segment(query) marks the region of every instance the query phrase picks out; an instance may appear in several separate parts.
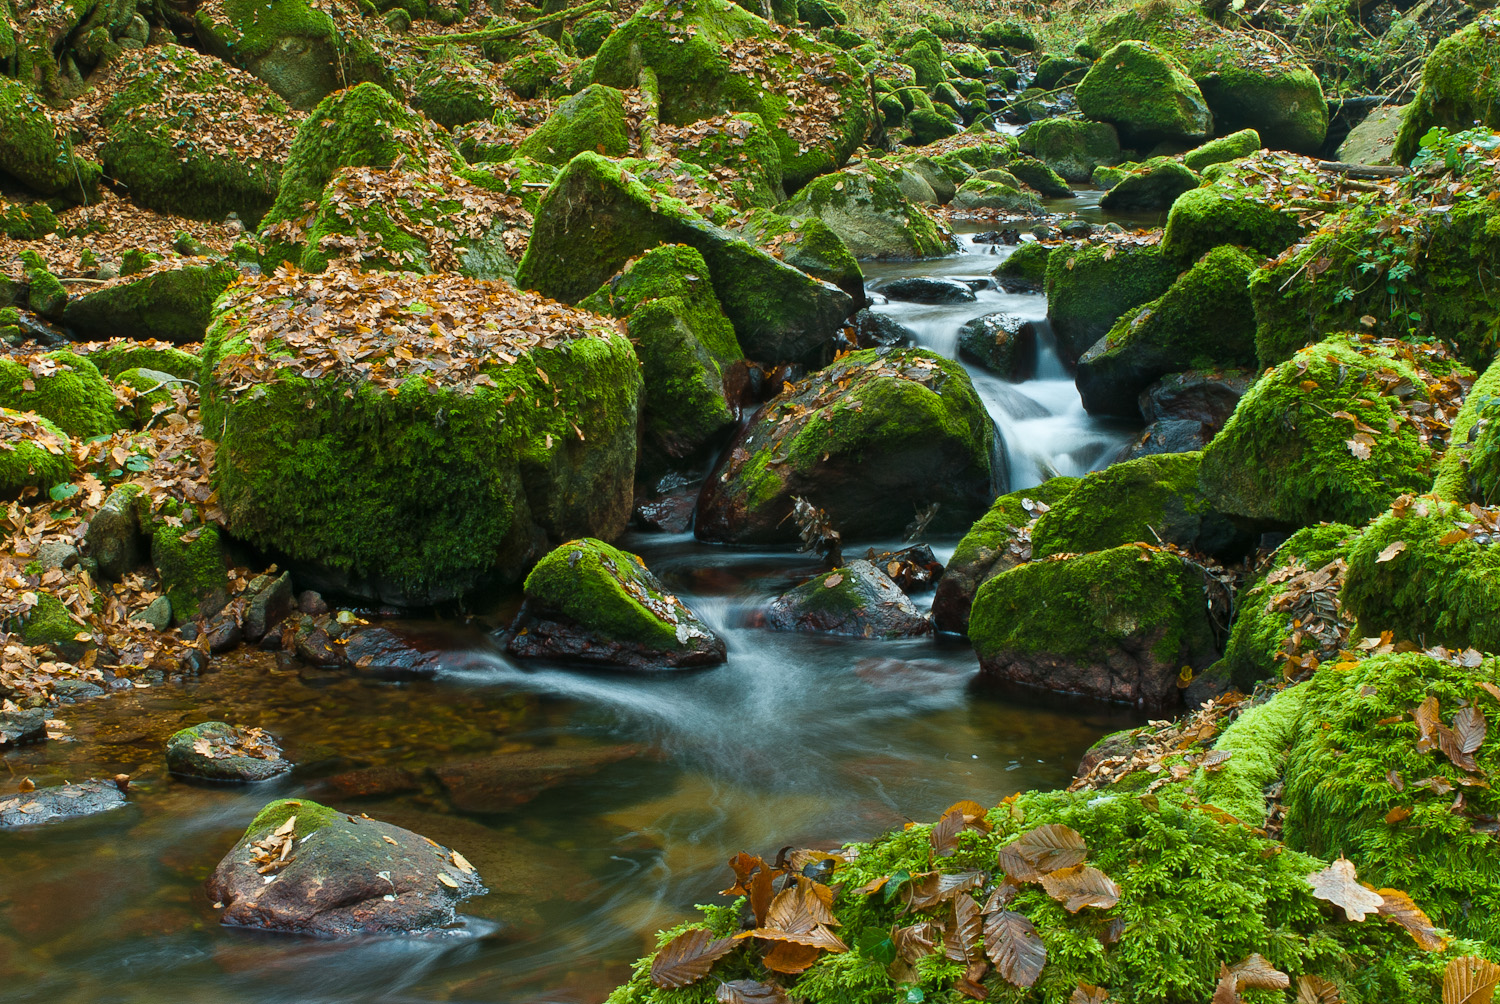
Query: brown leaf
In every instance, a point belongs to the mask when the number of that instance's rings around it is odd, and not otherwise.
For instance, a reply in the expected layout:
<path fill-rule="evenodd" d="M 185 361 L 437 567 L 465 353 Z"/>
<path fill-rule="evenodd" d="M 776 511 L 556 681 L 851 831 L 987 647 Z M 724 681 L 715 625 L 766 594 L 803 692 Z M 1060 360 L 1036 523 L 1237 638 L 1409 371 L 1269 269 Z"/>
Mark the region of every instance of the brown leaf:
<path fill-rule="evenodd" d="M 1080 983 L 1070 996 L 1068 1004 L 1109 1004 L 1109 998 L 1108 991 L 1092 984 Z"/>
<path fill-rule="evenodd" d="M 749 889 L 748 882 L 757 869 L 764 870 L 766 866 L 762 858 L 744 852 L 740 852 L 728 861 L 735 876 L 735 882 L 728 888 L 721 891 L 720 895 L 727 896 L 734 896 L 748 893 Z"/>
<path fill-rule="evenodd" d="M 1385 817 L 1385 821 L 1390 825 L 1394 825 L 1398 824 L 1411 816 L 1412 812 L 1411 808 L 1404 806 L 1396 806 L 1389 811 Z"/>
<path fill-rule="evenodd" d="M 1439 721 L 1439 705 L 1435 696 L 1429 695 L 1413 712 L 1414 719 L 1419 729 L 1419 739 L 1416 747 L 1418 752 L 1428 752 L 1436 746 L 1436 741 L 1434 731 Z"/>
<path fill-rule="evenodd" d="M 1296 1004 L 1343 1004 L 1343 999 L 1336 984 L 1322 977 L 1314 975 L 1303 975 L 1298 978 L 1298 993 Z"/>
<path fill-rule="evenodd" d="M 911 926 L 893 928 L 891 934 L 892 941 L 899 958 L 914 965 L 919 959 L 933 954 L 936 938 L 941 934 L 933 923 L 925 921 Z"/>
<path fill-rule="evenodd" d="M 1023 915 L 1014 911 L 1004 910 L 987 916 L 984 926 L 985 952 L 1003 978 L 1017 987 L 1028 988 L 1035 984 L 1046 961 L 1046 949 L 1034 925 Z"/>
<path fill-rule="evenodd" d="M 1440 751 L 1449 758 L 1454 765 L 1467 772 L 1473 772 L 1477 770 L 1477 765 L 1471 753 L 1464 750 L 1462 741 L 1454 730 L 1439 724 L 1435 729 Z"/>
<path fill-rule="evenodd" d="M 770 868 L 762 866 L 750 879 L 749 888 L 749 901 L 758 927 L 767 923 L 767 916 L 774 893 L 774 873 Z"/>
<path fill-rule="evenodd" d="M 1491 1004 L 1497 987 L 1500 983 L 1500 966 L 1478 957 L 1467 956 L 1454 959 L 1445 968 L 1443 984 L 1442 1004 Z"/>
<path fill-rule="evenodd" d="M 790 975 L 800 974 L 815 963 L 822 953 L 820 948 L 788 942 L 780 942 L 764 957 L 763 962 L 767 968 L 774 972 Z"/>
<path fill-rule="evenodd" d="M 985 833 L 991 832 L 992 826 L 987 819 L 987 810 L 978 803 L 972 800 L 961 800 L 950 806 L 943 815 L 956 811 L 961 813 L 964 818 L 965 825 Z"/>
<path fill-rule="evenodd" d="M 960 895 L 953 902 L 952 922 L 945 935 L 945 954 L 951 961 L 970 962 L 982 957 L 983 918 L 978 905 L 970 895 Z"/>
<path fill-rule="evenodd" d="M 1241 1004 L 1242 1000 L 1238 992 L 1238 979 L 1226 966 L 1221 966 L 1220 974 L 1210 1004 Z"/>
<path fill-rule="evenodd" d="M 927 873 L 913 876 L 903 892 L 909 910 L 916 911 L 923 910 L 944 901 L 949 900 L 982 884 L 986 877 L 986 873 L 976 870 L 949 874 Z"/>
<path fill-rule="evenodd" d="M 723 982 L 716 991 L 715 998 L 719 1004 L 792 1004 L 784 989 L 774 984 L 769 984 L 747 979 Z"/>
<path fill-rule="evenodd" d="M 706 976 L 716 961 L 735 948 L 735 940 L 729 938 L 715 939 L 707 928 L 695 928 L 683 933 L 669 942 L 659 950 L 651 965 L 650 978 L 655 986 L 665 989 L 679 988 L 691 985 Z"/>
<path fill-rule="evenodd" d="M 1406 541 L 1396 541 L 1383 549 L 1377 557 L 1377 563 L 1384 563 L 1393 560 L 1397 555 L 1406 550 L 1407 546 Z"/>
<path fill-rule="evenodd" d="M 1119 902 L 1119 888 L 1104 872 L 1091 866 L 1076 865 L 1069 868 L 1057 870 L 1043 877 L 1041 883 L 1049 895 L 1062 903 L 1069 912 L 1076 913 L 1083 908 L 1090 906 L 1108 910 Z"/>
<path fill-rule="evenodd" d="M 986 999 L 988 992 L 981 982 L 989 967 L 987 962 L 980 960 L 969 963 L 964 974 L 955 982 L 954 989 L 960 996 L 982 1001 Z"/>
<path fill-rule="evenodd" d="M 1036 882 L 1049 872 L 1081 864 L 1086 858 L 1087 850 L 1083 838 L 1075 830 L 1060 824 L 1047 824 L 1029 831 L 999 850 L 999 865 L 1006 873 L 1019 882 Z"/>
<path fill-rule="evenodd" d="M 958 836 L 965 828 L 964 814 L 959 810 L 953 809 L 948 812 L 935 824 L 930 832 L 929 837 L 934 856 L 939 858 L 951 856 L 958 848 Z"/>
<path fill-rule="evenodd" d="M 1470 706 L 1462 709 L 1455 715 L 1453 729 L 1462 752 L 1468 755 L 1476 752 L 1484 742 L 1487 732 L 1487 721 L 1481 710 L 1476 707 Z"/>
<path fill-rule="evenodd" d="M 1495 699 L 1500 702 L 1500 687 L 1488 681 L 1481 681 L 1477 684 Z"/>
<path fill-rule="evenodd" d="M 1352 863 L 1342 856 L 1324 870 L 1308 875 L 1307 880 L 1313 891 L 1313 895 L 1343 909 L 1348 920 L 1354 922 L 1364 921 L 1366 914 L 1377 912 L 1383 901 L 1381 895 L 1358 883 L 1355 869 Z"/>
<path fill-rule="evenodd" d="M 1418 907 L 1406 893 L 1395 889 L 1384 888 L 1377 891 L 1384 901 L 1377 912 L 1405 929 L 1424 951 L 1444 951 L 1447 943 L 1424 912 Z"/>
<path fill-rule="evenodd" d="M 1290 985 L 1290 977 L 1273 966 L 1263 957 L 1257 953 L 1253 953 L 1230 968 L 1237 980 L 1237 989 L 1269 989 L 1274 990 L 1287 989 Z"/>
<path fill-rule="evenodd" d="M 824 581 L 825 588 L 835 588 L 843 582 L 843 578 L 842 574 L 836 573 L 828 576 Z"/>

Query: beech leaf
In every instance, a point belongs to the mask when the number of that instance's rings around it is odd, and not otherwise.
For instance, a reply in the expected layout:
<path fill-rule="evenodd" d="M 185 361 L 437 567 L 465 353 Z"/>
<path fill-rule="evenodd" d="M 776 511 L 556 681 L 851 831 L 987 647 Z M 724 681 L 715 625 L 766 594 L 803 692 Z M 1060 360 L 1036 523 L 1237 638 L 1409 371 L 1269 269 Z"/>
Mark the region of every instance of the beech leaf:
<path fill-rule="evenodd" d="M 1444 973 L 1442 1004 L 1492 1004 L 1497 985 L 1500 985 L 1500 966 L 1478 957 L 1467 956 L 1454 959 L 1448 963 Z"/>
<path fill-rule="evenodd" d="M 1082 836 L 1069 827 L 1059 824 L 1047 824 L 1029 831 L 1013 842 L 999 849 L 999 865 L 1006 873 L 1019 882 L 1037 882 L 1046 874 L 1056 870 L 1082 864 L 1086 858 L 1087 850 Z"/>
<path fill-rule="evenodd" d="M 1257 953 L 1253 953 L 1229 969 L 1236 976 L 1238 989 L 1265 989 L 1276 990 L 1287 989 L 1290 985 L 1290 977 L 1273 966 L 1263 957 Z"/>
<path fill-rule="evenodd" d="M 981 960 L 969 963 L 964 974 L 954 983 L 954 990 L 960 995 L 972 999 L 982 1001 L 987 998 L 988 992 L 980 981 L 988 970 L 988 963 Z"/>
<path fill-rule="evenodd" d="M 914 964 L 920 959 L 933 953 L 936 939 L 940 934 L 932 923 L 925 921 L 915 925 L 892 929 L 891 938 L 898 957 L 910 964 Z"/>
<path fill-rule="evenodd" d="M 1447 947 L 1447 941 L 1440 935 L 1430 919 L 1412 900 L 1407 893 L 1395 889 L 1383 888 L 1378 891 L 1384 901 L 1378 910 L 1379 915 L 1385 917 L 1405 929 L 1423 950 L 1441 952 Z"/>
<path fill-rule="evenodd" d="M 965 828 L 964 816 L 961 810 L 953 809 L 948 812 L 935 824 L 930 832 L 929 837 L 934 856 L 939 858 L 951 856 L 958 848 L 958 836 Z"/>
<path fill-rule="evenodd" d="M 792 1004 L 784 989 L 774 984 L 768 984 L 748 979 L 744 979 L 721 983 L 714 997 L 721 1004 Z"/>
<path fill-rule="evenodd" d="M 1437 699 L 1430 695 L 1413 711 L 1413 717 L 1419 729 L 1419 739 L 1416 747 L 1418 752 L 1429 752 L 1436 744 L 1434 731 L 1438 724 L 1439 718 L 1439 705 Z"/>
<path fill-rule="evenodd" d="M 1455 716 L 1453 730 L 1463 753 L 1470 754 L 1475 752 L 1482 746 L 1487 734 L 1487 721 L 1481 710 L 1472 706 L 1461 709 Z"/>
<path fill-rule="evenodd" d="M 1108 992 L 1104 989 L 1087 983 L 1080 983 L 1070 996 L 1068 1004 L 1108 1004 L 1109 1000 Z"/>
<path fill-rule="evenodd" d="M 1367 914 L 1377 912 L 1383 901 L 1381 895 L 1358 883 L 1354 864 L 1341 856 L 1324 870 L 1308 875 L 1307 880 L 1313 889 L 1313 895 L 1343 909 L 1350 922 L 1362 922 Z"/>
<path fill-rule="evenodd" d="M 813 946 L 801 945 L 790 942 L 778 942 L 772 951 L 765 956 L 763 962 L 767 968 L 774 972 L 790 975 L 799 974 L 813 965 L 821 955 L 821 949 Z"/>
<path fill-rule="evenodd" d="M 1085 907 L 1111 908 L 1119 902 L 1119 888 L 1104 872 L 1091 866 L 1076 865 L 1069 868 L 1057 870 L 1043 877 L 1041 883 L 1049 895 L 1061 902 L 1070 913 L 1076 913 Z"/>
<path fill-rule="evenodd" d="M 961 895 L 953 901 L 953 919 L 945 938 L 945 955 L 951 960 L 961 962 L 971 962 L 982 957 L 983 918 L 978 905 L 970 895 Z"/>
<path fill-rule="evenodd" d="M 1394 542 L 1382 550 L 1377 557 L 1377 563 L 1385 563 L 1394 559 L 1397 555 L 1406 550 L 1407 546 L 1406 542 L 1398 540 Z"/>
<path fill-rule="evenodd" d="M 1296 1004 L 1343 1004 L 1343 999 L 1336 984 L 1322 977 L 1314 975 L 1303 975 L 1298 978 L 1298 993 Z"/>
<path fill-rule="evenodd" d="M 926 873 L 913 876 L 903 892 L 909 910 L 916 911 L 926 909 L 964 893 L 982 884 L 987 874 L 976 869 L 952 874 Z"/>
<path fill-rule="evenodd" d="M 706 976 L 715 962 L 735 948 L 735 941 L 729 938 L 715 939 L 707 928 L 695 928 L 677 936 L 660 949 L 651 965 L 650 978 L 655 987 L 673 989 L 691 985 Z"/>
<path fill-rule="evenodd" d="M 1220 975 L 1210 1004 L 1241 1004 L 1242 1000 L 1238 992 L 1238 978 L 1226 967 L 1221 965 Z"/>
<path fill-rule="evenodd" d="M 984 926 L 985 952 L 1003 978 L 1017 987 L 1028 988 L 1035 984 L 1046 961 L 1046 949 L 1033 923 L 1022 914 L 1007 909 L 987 916 Z"/>

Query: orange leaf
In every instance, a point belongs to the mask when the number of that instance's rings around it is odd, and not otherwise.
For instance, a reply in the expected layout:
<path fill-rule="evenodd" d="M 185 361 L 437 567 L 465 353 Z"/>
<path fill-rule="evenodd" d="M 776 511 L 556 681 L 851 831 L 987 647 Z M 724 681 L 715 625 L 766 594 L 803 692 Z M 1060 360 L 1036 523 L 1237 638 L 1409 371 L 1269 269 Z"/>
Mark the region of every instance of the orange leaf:
<path fill-rule="evenodd" d="M 1105 909 L 1113 907 L 1119 900 L 1119 888 L 1104 872 L 1091 866 L 1077 865 L 1072 867 L 1055 871 L 1043 877 L 1041 883 L 1049 895 L 1061 902 L 1070 913 L 1076 913 L 1083 908 L 1090 906 Z"/>
<path fill-rule="evenodd" d="M 1469 956 L 1454 959 L 1445 967 L 1442 996 L 1442 1004 L 1491 1004 L 1497 987 L 1500 983 L 1500 967 L 1482 958 Z"/>
<path fill-rule="evenodd" d="M 1407 893 L 1395 889 L 1385 888 L 1378 890 L 1383 902 L 1377 913 L 1404 928 L 1423 950 L 1441 952 L 1447 947 L 1447 941 L 1440 936 L 1429 918 L 1411 899 Z"/>

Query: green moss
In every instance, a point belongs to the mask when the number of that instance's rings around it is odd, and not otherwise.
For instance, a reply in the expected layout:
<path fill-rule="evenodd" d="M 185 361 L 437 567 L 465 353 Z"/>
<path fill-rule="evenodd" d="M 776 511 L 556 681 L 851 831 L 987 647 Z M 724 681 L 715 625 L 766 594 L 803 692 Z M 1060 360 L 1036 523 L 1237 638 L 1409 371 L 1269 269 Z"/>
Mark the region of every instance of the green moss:
<path fill-rule="evenodd" d="M 114 414 L 114 399 L 110 386 L 92 362 L 69 351 L 59 350 L 41 357 L 43 365 L 54 364 L 58 367 L 51 375 L 39 375 L 11 359 L 0 359 L 0 406 L 33 412 L 53 422 L 71 437 L 85 438 L 109 434 L 119 427 Z M 33 390 L 24 389 L 28 382 L 35 386 Z"/>
<path fill-rule="evenodd" d="M 1117 164 L 1121 159 L 1119 140 L 1114 127 L 1107 123 L 1055 117 L 1032 123 L 1020 137 L 1021 148 L 1037 157 L 1066 180 L 1077 182 L 1089 182 L 1096 166 Z"/>
<path fill-rule="evenodd" d="M 438 123 L 451 130 L 460 125 L 489 119 L 495 114 L 500 93 L 490 75 L 467 60 L 454 48 L 445 48 L 430 59 L 407 70 L 411 95 L 411 105 Z"/>
<path fill-rule="evenodd" d="M 836 173 L 820 177 L 803 188 L 793 200 L 777 209 L 783 215 L 795 217 L 816 216 L 836 233 L 856 258 L 918 259 L 949 254 L 955 246 L 952 234 L 906 198 L 893 174 L 877 161 L 867 160 Z"/>
<path fill-rule="evenodd" d="M 248 826 L 241 840 L 260 839 L 268 833 L 273 833 L 292 817 L 296 817 L 295 835 L 299 840 L 325 827 L 338 822 L 344 813 L 304 798 L 294 799 L 280 799 L 269 803 L 260 810 Z"/>
<path fill-rule="evenodd" d="M 62 658 L 72 660 L 79 658 L 89 642 L 80 642 L 76 636 L 88 630 L 86 626 L 74 620 L 60 599 L 47 590 L 36 590 L 37 603 L 20 627 L 19 631 L 22 641 L 29 646 L 45 645 L 51 648 Z"/>
<path fill-rule="evenodd" d="M 151 559 L 161 578 L 162 590 L 171 603 L 174 616 L 182 622 L 198 617 L 201 607 L 211 608 L 215 613 L 228 599 L 228 563 L 218 529 L 212 525 L 178 526 L 163 523 L 156 526 L 152 534 Z"/>
<path fill-rule="evenodd" d="M 752 244 L 763 249 L 775 249 L 784 262 L 815 278 L 830 282 L 859 300 L 863 300 L 864 278 L 860 265 L 842 239 L 818 217 L 810 216 L 794 219 L 766 210 L 757 209 L 748 214 L 740 231 Z"/>
<path fill-rule="evenodd" d="M 1423 491 L 1430 483 L 1436 458 L 1401 414 L 1402 403 L 1385 392 L 1384 374 L 1391 374 L 1394 384 L 1405 380 L 1418 398 L 1426 397 L 1425 383 L 1392 345 L 1364 345 L 1354 336 L 1334 336 L 1302 351 L 1261 378 L 1240 401 L 1231 419 L 1204 451 L 1201 479 L 1208 498 L 1223 512 L 1297 527 L 1325 520 L 1359 524 L 1377 515 L 1401 492 Z M 1350 413 L 1363 425 L 1376 430 L 1369 460 L 1356 457 L 1347 444 L 1357 429 L 1348 418 L 1333 417 L 1340 412 Z"/>
<path fill-rule="evenodd" d="M 586 57 L 595 55 L 615 26 L 614 16 L 605 11 L 596 11 L 573 22 L 572 27 L 574 46 L 579 56 Z"/>
<path fill-rule="evenodd" d="M 1200 770 L 1193 781 L 1203 800 L 1223 810 L 1250 827 L 1264 826 L 1268 813 L 1267 803 L 1270 789 L 1281 779 L 1287 755 L 1299 735 L 1298 726 L 1308 688 L 1296 686 L 1277 693 L 1268 700 L 1244 711 L 1224 730 L 1214 745 L 1214 750 L 1229 753 L 1231 757 L 1211 772 Z"/>
<path fill-rule="evenodd" d="M 1353 861 L 1361 879 L 1377 887 L 1391 887 L 1407 892 L 1440 927 L 1494 945 L 1500 941 L 1500 857 L 1494 853 L 1494 836 L 1474 822 L 1500 813 L 1500 796 L 1486 786 L 1463 786 L 1464 805 L 1456 810 L 1453 797 L 1414 783 L 1435 776 L 1456 787 L 1468 779 L 1439 750 L 1418 751 L 1419 730 L 1410 713 L 1429 696 L 1437 699 L 1439 717 L 1447 723 L 1462 704 L 1477 705 L 1492 718 L 1496 705 L 1476 685 L 1479 681 L 1500 682 L 1494 659 L 1473 670 L 1413 654 L 1374 657 L 1348 670 L 1321 670 L 1304 686 L 1308 691 L 1286 771 L 1284 832 L 1289 846 L 1329 857 L 1341 854 Z M 1473 755 L 1482 776 L 1500 768 L 1500 737 L 1491 732 Z M 1397 808 L 1409 810 L 1409 815 L 1392 823 L 1387 816 Z"/>
<path fill-rule="evenodd" d="M 57 217 L 46 203 L 40 202 L 25 204 L 9 203 L 0 197 L 0 233 L 14 240 L 25 241 L 37 240 L 46 235 L 58 231 Z"/>
<path fill-rule="evenodd" d="M 1200 180 L 1198 176 L 1178 161 L 1167 157 L 1155 157 L 1138 164 L 1108 190 L 1099 203 L 1102 209 L 1118 212 L 1167 209 L 1182 195 L 1198 187 Z"/>
<path fill-rule="evenodd" d="M 122 331 L 129 332 L 132 338 L 186 344 L 201 342 L 208 327 L 214 302 L 240 274 L 228 261 L 210 265 L 189 265 L 173 270 L 156 272 L 138 281 L 120 283 L 70 299 L 65 309 L 64 319 L 80 338 L 108 338 Z"/>
<path fill-rule="evenodd" d="M 672 153 L 681 160 L 717 173 L 724 172 L 731 174 L 729 187 L 739 206 L 768 208 L 784 201 L 781 155 L 774 138 L 758 115 L 751 113 L 738 113 L 711 123 L 703 123 L 693 130 L 688 139 L 673 144 Z"/>
<path fill-rule="evenodd" d="M 1040 47 L 1037 37 L 1030 26 L 1024 22 L 1012 20 L 1006 21 L 995 20 L 983 25 L 979 31 L 979 38 L 982 44 L 993 49 L 1011 49 L 1028 52 L 1035 51 Z"/>
<path fill-rule="evenodd" d="M 56 453 L 48 449 L 28 433 L 17 437 L 0 433 L 0 500 L 13 500 L 27 487 L 34 486 L 45 494 L 53 485 L 70 482 L 74 468 L 69 452 L 71 444 L 65 433 L 48 419 L 0 407 L 0 429 L 10 426 L 13 420 L 22 419 L 36 422 L 55 439 L 54 446 L 61 451 Z"/>
<path fill-rule="evenodd" d="M 1185 165 L 1194 171 L 1201 172 L 1210 165 L 1250 156 L 1262 147 L 1260 135 L 1253 129 L 1244 129 L 1207 142 L 1187 153 L 1183 159 Z"/>
<path fill-rule="evenodd" d="M 530 99 L 546 95 L 564 75 L 567 57 L 559 47 L 549 41 L 545 42 L 538 40 L 539 44 L 528 51 L 506 62 L 501 73 L 501 81 L 508 88 L 524 99 Z"/>
<path fill-rule="evenodd" d="M 526 599 L 540 609 L 565 616 L 603 638 L 634 643 L 657 649 L 678 649 L 677 618 L 668 619 L 656 611 L 681 607 L 680 601 L 666 592 L 638 557 L 590 537 L 564 543 L 544 557 L 527 576 L 525 584 Z"/>
<path fill-rule="evenodd" d="M 126 370 L 138 368 L 157 370 L 179 377 L 196 379 L 201 367 L 197 355 L 180 348 L 159 343 L 144 343 L 132 340 L 119 339 L 105 343 L 78 346 L 106 377 L 113 379 Z"/>
<path fill-rule="evenodd" d="M 1120 315 L 1164 294 L 1178 276 L 1179 266 L 1163 254 L 1160 245 L 1138 246 L 1097 243 L 1074 248 L 1058 248 L 1048 258 L 1046 277 L 1048 315 L 1058 340 L 1059 353 L 1069 360 L 1075 360 L 1112 329 Z"/>
<path fill-rule="evenodd" d="M 1168 215 L 1162 243 L 1163 252 L 1181 262 L 1193 261 L 1214 248 L 1225 245 L 1236 245 L 1267 255 L 1277 254 L 1296 241 L 1303 231 L 1294 213 L 1244 193 L 1226 190 L 1216 182 L 1203 187 L 1188 191 L 1175 200 Z"/>
<path fill-rule="evenodd" d="M 997 266 L 993 273 L 997 278 L 1021 280 L 1038 288 L 1042 287 L 1045 281 L 1048 259 L 1054 248 L 1037 242 L 1028 241 L 1020 244 Z"/>
<path fill-rule="evenodd" d="M 1471 387 L 1451 428 L 1448 449 L 1439 465 L 1432 492 L 1443 499 L 1464 503 L 1474 501 L 1488 505 L 1500 500 L 1500 473 L 1494 470 L 1495 458 L 1500 455 L 1496 439 L 1498 414 L 1495 401 L 1500 398 L 1500 365 L 1492 363 Z"/>
<path fill-rule="evenodd" d="M 1209 132 L 1213 119 L 1199 89 L 1176 58 L 1148 43 L 1127 39 L 1105 53 L 1075 89 L 1079 108 L 1087 118 L 1114 124 L 1124 144 L 1145 149 L 1161 141 L 1201 138 Z"/>
<path fill-rule="evenodd" d="M 13 177 L 39 195 L 59 195 L 74 201 L 94 201 L 101 173 L 99 166 L 75 156 L 69 144 L 59 139 L 59 132 L 41 98 L 21 81 L 0 76 L 0 171 Z"/>
<path fill-rule="evenodd" d="M 976 177 L 965 181 L 958 189 L 951 203 L 952 208 L 963 210 L 995 210 L 1020 215 L 1033 215 L 1041 212 L 1041 204 L 1036 195 L 1029 190 L 1024 191 L 1003 182 Z"/>
<path fill-rule="evenodd" d="M 1442 127 L 1455 131 L 1471 128 L 1475 123 L 1493 128 L 1500 128 L 1500 83 L 1494 68 L 1500 64 L 1500 40 L 1494 15 L 1487 15 L 1441 41 L 1424 64 L 1421 85 L 1414 99 L 1407 107 L 1392 153 L 1393 162 L 1406 164 L 1418 153 L 1420 140 L 1431 128 Z"/>

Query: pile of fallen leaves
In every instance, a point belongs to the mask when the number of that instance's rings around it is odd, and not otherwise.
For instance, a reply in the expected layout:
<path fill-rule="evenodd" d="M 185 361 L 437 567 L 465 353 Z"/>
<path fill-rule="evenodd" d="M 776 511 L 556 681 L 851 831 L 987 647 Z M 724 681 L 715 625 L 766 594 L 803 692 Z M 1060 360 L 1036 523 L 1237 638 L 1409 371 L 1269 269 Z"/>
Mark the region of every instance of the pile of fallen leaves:
<path fill-rule="evenodd" d="M 18 412 L 7 409 L 0 409 L 0 451 L 15 452 L 19 443 L 28 443 L 56 456 L 65 455 L 70 444 L 66 437 L 42 425 L 37 415 L 31 412 Z"/>
<path fill-rule="evenodd" d="M 282 753 L 275 739 L 259 727 L 235 728 L 230 734 L 217 733 L 210 737 L 199 737 L 193 744 L 193 752 L 209 759 L 225 759 L 235 757 L 243 757 L 273 761 L 282 759 Z"/>
<path fill-rule="evenodd" d="M 1232 691 L 1206 702 L 1198 709 L 1179 719 L 1153 721 L 1130 733 L 1130 746 L 1119 753 L 1094 759 L 1069 786 L 1068 791 L 1102 789 L 1133 773 L 1144 771 L 1155 776 L 1143 793 L 1148 795 L 1166 784 L 1183 780 L 1200 768 L 1209 771 L 1219 770 L 1231 757 L 1230 753 L 1210 749 L 1219 734 L 1247 705 L 1247 698 Z"/>
<path fill-rule="evenodd" d="M 1298 560 L 1276 569 L 1264 580 L 1267 586 L 1283 586 L 1282 590 L 1266 603 L 1266 613 L 1290 614 L 1293 630 L 1283 642 L 1277 658 L 1284 662 L 1283 675 L 1287 682 L 1301 679 L 1315 671 L 1320 664 L 1336 658 L 1348 643 L 1354 619 L 1346 617 L 1339 596 L 1349 567 L 1343 558 L 1337 558 L 1316 570 L 1310 570 Z"/>
<path fill-rule="evenodd" d="M 837 67 L 837 58 L 831 54 L 804 52 L 783 41 L 790 32 L 779 28 L 780 39 L 749 37 L 737 40 L 724 49 L 733 71 L 753 78 L 764 91 L 784 97 L 788 101 L 787 113 L 777 125 L 798 143 L 799 154 L 815 148 L 832 150 L 832 127 L 846 112 L 838 88 L 849 85 L 851 77 Z"/>
<path fill-rule="evenodd" d="M 309 379 L 329 378 L 352 384 L 371 384 L 394 394 L 404 382 L 416 378 L 461 394 L 496 385 L 485 369 L 499 364 L 510 365 L 532 350 L 555 347 L 580 338 L 606 336 L 621 329 L 621 324 L 515 288 L 501 281 L 474 281 L 452 274 L 424 276 L 407 273 L 364 272 L 335 266 L 325 273 L 304 273 L 286 265 L 271 276 L 242 280 L 228 290 L 220 312 L 228 325 L 225 340 L 245 336 L 242 349 L 219 360 L 214 376 L 218 387 L 234 393 L 276 380 L 283 372 Z M 550 385 L 551 379 L 538 368 L 537 373 Z"/>
<path fill-rule="evenodd" d="M 297 815 L 290 815 L 273 833 L 251 843 L 250 848 L 251 861 L 256 867 L 258 873 L 264 875 L 273 874 L 285 866 L 291 859 L 296 841 L 295 832 Z"/>

